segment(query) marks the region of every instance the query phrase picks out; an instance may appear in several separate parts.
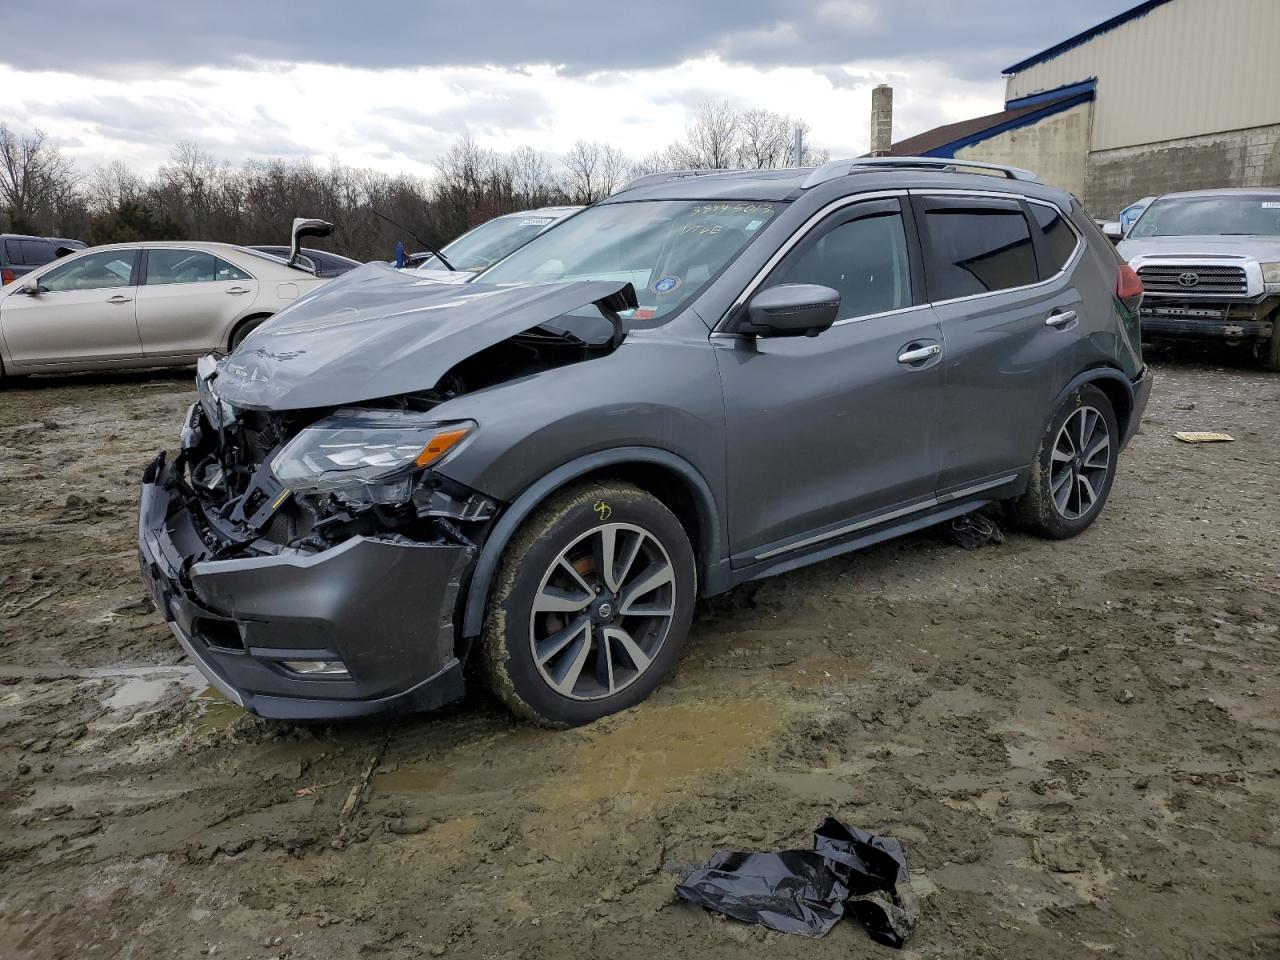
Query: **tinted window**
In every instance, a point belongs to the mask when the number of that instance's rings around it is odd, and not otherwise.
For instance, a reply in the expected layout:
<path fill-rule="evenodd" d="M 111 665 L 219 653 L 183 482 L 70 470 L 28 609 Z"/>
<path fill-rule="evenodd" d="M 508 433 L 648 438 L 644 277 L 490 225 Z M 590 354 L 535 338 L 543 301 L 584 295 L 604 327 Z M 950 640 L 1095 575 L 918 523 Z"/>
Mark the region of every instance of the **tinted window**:
<path fill-rule="evenodd" d="M 47 240 L 22 240 L 21 244 L 22 254 L 22 262 L 29 266 L 42 266 L 55 259 L 54 244 Z"/>
<path fill-rule="evenodd" d="M 250 280 L 247 274 L 225 261 L 206 252 L 176 249 L 153 249 L 148 252 L 147 285 L 154 285 L 211 282 L 219 280 Z"/>
<path fill-rule="evenodd" d="M 22 257 L 21 242 L 17 240 L 6 240 L 4 245 L 5 249 L 5 261 L 12 264 L 19 264 L 23 263 Z"/>
<path fill-rule="evenodd" d="M 785 264 L 778 274 L 770 278 L 770 285 L 797 283 L 823 285 L 836 290 L 841 295 L 839 319 L 849 319 L 911 306 L 909 261 L 904 225 L 899 213 L 885 213 L 845 222 L 828 230 Z"/>
<path fill-rule="evenodd" d="M 1043 279 L 1057 274 L 1064 267 L 1074 252 L 1077 244 L 1077 237 L 1063 217 L 1055 208 L 1032 202 L 1029 206 L 1038 225 L 1043 232 L 1043 247 L 1046 262 L 1041 264 L 1040 274 Z"/>
<path fill-rule="evenodd" d="M 932 208 L 926 212 L 931 249 L 931 293 L 933 300 L 944 300 L 1016 287 L 1038 282 L 1038 273 L 1028 225 L 1019 208 L 975 208 Z"/>
<path fill-rule="evenodd" d="M 88 254 L 62 264 L 40 277 L 38 283 L 42 289 L 50 291 L 63 291 L 86 290 L 130 286 L 133 281 L 133 267 L 136 251 L 127 249 L 106 251 Z"/>

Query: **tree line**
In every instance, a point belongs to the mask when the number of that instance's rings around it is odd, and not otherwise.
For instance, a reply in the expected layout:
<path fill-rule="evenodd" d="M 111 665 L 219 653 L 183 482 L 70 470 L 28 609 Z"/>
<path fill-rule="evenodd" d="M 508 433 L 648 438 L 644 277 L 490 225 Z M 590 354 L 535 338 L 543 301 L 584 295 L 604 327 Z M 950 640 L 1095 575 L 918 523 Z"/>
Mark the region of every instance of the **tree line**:
<path fill-rule="evenodd" d="M 681 138 L 659 151 L 634 160 L 610 143 L 579 141 L 559 156 L 524 146 L 505 152 L 482 147 L 469 135 L 458 136 L 435 162 L 433 176 L 394 175 L 333 162 L 322 166 L 305 160 L 253 159 L 236 166 L 220 161 L 193 142 L 177 143 L 168 161 L 146 176 L 117 161 L 85 171 L 79 168 L 41 131 L 21 132 L 0 123 L 0 231 L 81 239 L 92 245 L 143 240 L 189 239 L 247 244 L 285 243 L 294 216 L 318 217 L 335 223 L 334 235 L 315 244 L 361 260 L 391 258 L 397 240 L 413 251 L 424 241 L 436 246 L 499 214 L 557 204 L 587 204 L 607 196 L 632 177 L 660 171 L 694 168 L 767 168 L 794 165 L 794 132 L 798 126 L 807 135 L 807 126 L 791 117 L 765 110 L 740 110 L 727 103 L 703 103 Z M 798 166 L 823 162 L 826 152 L 804 149 Z"/>

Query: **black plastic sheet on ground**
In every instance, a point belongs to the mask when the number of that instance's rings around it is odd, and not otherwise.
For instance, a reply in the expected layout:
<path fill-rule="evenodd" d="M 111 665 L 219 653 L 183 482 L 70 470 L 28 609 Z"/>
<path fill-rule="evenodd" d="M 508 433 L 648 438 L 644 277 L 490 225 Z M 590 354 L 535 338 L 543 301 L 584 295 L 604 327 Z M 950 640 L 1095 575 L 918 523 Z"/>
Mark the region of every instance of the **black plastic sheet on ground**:
<path fill-rule="evenodd" d="M 901 948 L 914 930 L 920 910 L 911 888 L 905 853 L 899 840 L 876 836 L 828 817 L 815 829 L 813 849 L 762 853 L 719 852 L 703 867 L 692 872 L 675 890 L 682 898 L 743 921 L 758 923 L 775 930 L 816 938 L 824 936 L 847 912 L 856 918 L 875 941 Z"/>

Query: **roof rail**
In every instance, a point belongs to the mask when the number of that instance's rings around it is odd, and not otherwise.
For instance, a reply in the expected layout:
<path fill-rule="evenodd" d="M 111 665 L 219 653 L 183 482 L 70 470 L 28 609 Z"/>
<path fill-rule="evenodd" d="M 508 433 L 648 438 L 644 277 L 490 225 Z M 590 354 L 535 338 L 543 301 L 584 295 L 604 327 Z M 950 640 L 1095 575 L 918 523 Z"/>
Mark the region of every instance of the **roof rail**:
<path fill-rule="evenodd" d="M 741 172 L 738 168 L 698 168 L 692 169 L 665 171 L 645 175 L 632 179 L 614 191 L 614 195 L 640 187 L 664 183 L 669 183 L 698 177 Z"/>
<path fill-rule="evenodd" d="M 948 172 L 961 172 L 964 168 L 1000 174 L 1012 180 L 1040 183 L 1038 176 L 1032 171 L 1010 166 L 974 161 L 932 157 L 887 157 L 868 157 L 830 161 L 815 169 L 802 185 L 802 189 L 808 189 L 830 180 L 850 174 L 858 170 L 879 167 L 894 169 L 927 169 Z"/>

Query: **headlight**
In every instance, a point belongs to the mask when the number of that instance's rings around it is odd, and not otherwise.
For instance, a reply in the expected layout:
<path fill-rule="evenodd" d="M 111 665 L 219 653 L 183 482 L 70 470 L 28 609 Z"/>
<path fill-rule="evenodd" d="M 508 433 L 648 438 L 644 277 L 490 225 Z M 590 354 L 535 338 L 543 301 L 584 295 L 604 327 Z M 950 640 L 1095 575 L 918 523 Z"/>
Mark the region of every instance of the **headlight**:
<path fill-rule="evenodd" d="M 1280 263 L 1261 263 L 1262 276 L 1264 284 L 1273 285 L 1280 285 Z"/>
<path fill-rule="evenodd" d="M 234 411 L 228 404 L 216 397 L 212 387 L 212 380 L 216 373 L 216 359 L 211 355 L 206 355 L 197 361 L 196 385 L 199 402 L 203 412 L 210 425 L 219 430 L 234 420 Z"/>
<path fill-rule="evenodd" d="M 439 422 L 430 419 L 424 414 L 404 411 L 342 409 L 299 432 L 273 459 L 270 470 L 283 485 L 296 492 L 334 492 L 343 497 L 378 503 L 402 503 L 410 498 L 415 480 L 423 469 L 438 463 L 464 440 L 477 425 L 470 421 Z"/>

